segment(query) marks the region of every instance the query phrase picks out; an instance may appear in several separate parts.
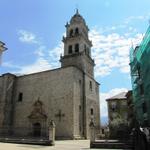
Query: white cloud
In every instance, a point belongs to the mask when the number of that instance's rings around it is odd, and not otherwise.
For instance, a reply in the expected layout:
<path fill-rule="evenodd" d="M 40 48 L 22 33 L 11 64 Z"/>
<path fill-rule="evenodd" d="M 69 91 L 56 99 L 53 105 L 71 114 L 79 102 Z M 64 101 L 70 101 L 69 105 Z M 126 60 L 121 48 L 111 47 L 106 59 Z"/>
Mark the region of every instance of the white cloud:
<path fill-rule="evenodd" d="M 13 68 L 14 70 L 15 71 L 11 72 L 17 75 L 20 75 L 34 73 L 44 71 L 49 70 L 54 68 L 54 64 L 52 63 L 51 63 L 50 59 L 45 57 L 45 55 L 44 51 L 41 51 L 43 50 L 39 48 L 39 52 L 37 49 L 35 52 L 35 56 L 36 54 L 35 58 L 36 58 L 34 62 L 30 64 L 26 65 L 15 65 L 11 62 L 5 62 L 3 63 L 3 67 Z"/>
<path fill-rule="evenodd" d="M 17 75 L 20 75 L 34 73 L 47 70 L 51 69 L 52 67 L 49 62 L 49 61 L 41 57 L 37 57 L 36 61 L 31 64 L 27 65 L 16 65 L 12 63 L 14 62 L 5 62 L 1 65 L 3 66 L 1 67 L 12 68 L 14 69 L 15 70 L 11 72 Z"/>
<path fill-rule="evenodd" d="M 13 72 L 16 74 L 27 74 L 39 72 L 52 69 L 56 68 L 60 66 L 59 63 L 59 59 L 60 55 L 59 55 L 61 50 L 61 46 L 62 44 L 59 45 L 59 46 L 51 50 L 47 50 L 49 49 L 47 48 L 43 45 L 41 45 L 34 51 L 35 57 L 36 58 L 34 62 L 28 65 L 20 66 L 17 67 L 17 71 Z M 11 65 L 11 67 L 13 66 L 15 65 Z"/>
<path fill-rule="evenodd" d="M 4 64 L 2 64 L 6 66 L 4 67 L 15 68 L 15 71 L 12 73 L 19 74 L 28 74 L 32 73 L 39 72 L 52 69 L 59 67 L 60 67 L 60 65 L 59 61 L 60 55 L 63 51 L 63 46 L 62 42 L 57 46 L 54 48 L 50 50 L 43 44 L 35 34 L 28 31 L 22 30 L 21 30 L 17 33 L 19 33 L 19 40 L 28 44 L 34 44 L 38 47 L 37 48 L 34 52 L 35 61 L 32 63 L 27 65 L 17 66 L 12 63 L 5 62 L 7 63 Z"/>
<path fill-rule="evenodd" d="M 40 57 L 44 57 L 45 56 L 45 52 L 44 52 L 46 48 L 46 47 L 42 45 L 38 47 L 36 51 L 35 49 L 34 55 L 35 54 Z"/>
<path fill-rule="evenodd" d="M 129 50 L 131 46 L 131 43 L 135 43 L 133 44 L 135 45 L 140 42 L 142 38 L 142 34 L 135 34 L 135 35 L 131 37 L 127 37 L 123 35 L 118 34 L 117 32 L 115 33 L 105 34 L 101 33 L 97 30 L 96 29 L 92 29 L 89 34 L 90 39 L 91 39 L 93 44 L 92 51 L 92 56 L 94 59 L 96 64 L 95 71 L 95 75 L 98 76 L 105 76 L 110 74 L 113 68 L 117 68 L 123 73 L 129 73 Z"/>
<path fill-rule="evenodd" d="M 149 19 L 150 17 L 150 13 L 148 13 L 144 15 L 135 16 L 131 16 L 127 17 L 124 21 L 125 24 L 128 24 L 134 21 L 140 21 L 144 20 L 145 21 Z"/>
<path fill-rule="evenodd" d="M 112 69 L 115 68 L 119 68 L 121 72 L 126 73 L 130 72 L 129 71 L 129 49 L 131 45 L 131 41 L 134 43 L 138 43 L 140 40 L 142 36 L 141 34 L 137 34 L 133 37 L 129 37 L 123 36 L 117 33 L 104 34 L 98 30 L 92 29 L 89 34 L 89 36 L 92 41 L 93 45 L 92 52 L 92 56 L 94 59 L 96 64 L 95 71 L 95 75 L 98 76 L 105 76 L 111 74 Z M 39 41 L 36 39 L 39 39 L 36 35 L 30 32 L 24 30 L 20 30 L 23 36 L 18 38 L 23 41 L 27 43 L 33 43 L 37 45 L 37 48 L 34 52 L 36 60 L 31 64 L 24 66 L 20 66 L 17 72 L 18 73 L 23 73 L 23 74 L 46 70 L 55 68 L 60 67 L 60 63 L 59 62 L 60 56 L 63 52 L 64 47 L 62 42 L 59 43 L 55 48 L 51 49 L 48 48 L 43 44 Z"/>
<path fill-rule="evenodd" d="M 113 69 L 113 68 L 117 68 L 123 73 L 129 73 L 129 51 L 132 42 L 135 45 L 140 42 L 142 38 L 142 34 L 138 34 L 136 29 L 128 24 L 128 28 L 126 23 L 130 23 L 132 21 L 136 20 L 147 19 L 150 14 L 148 14 L 144 16 L 131 16 L 125 19 L 122 23 L 118 25 L 108 26 L 101 28 L 94 28 L 90 31 L 89 36 L 92 41 L 93 45 L 92 52 L 92 56 L 94 59 L 96 64 L 95 71 L 95 75 L 98 76 L 105 76 L 110 74 Z M 36 60 L 32 64 L 25 66 L 20 66 L 20 71 L 25 73 L 25 69 L 28 73 L 30 73 L 29 69 L 27 70 L 26 68 L 31 66 L 31 69 L 33 65 L 34 66 L 39 69 L 34 69 L 35 72 L 36 70 L 41 71 L 48 66 L 53 69 L 54 68 L 60 67 L 60 63 L 59 62 L 60 56 L 63 52 L 63 44 L 61 41 L 55 48 L 51 49 L 47 48 L 39 39 L 34 33 L 24 30 L 19 30 L 18 34 L 19 36 L 19 40 L 28 44 L 33 44 L 37 45 L 37 48 L 34 53 L 36 56 Z M 119 29 L 123 29 L 124 28 L 123 32 L 125 33 L 123 34 L 118 32 Z M 106 0 L 106 5 L 110 2 Z M 45 66 L 41 67 L 40 68 L 39 64 Z M 31 70 L 32 73 L 34 71 L 33 70 Z M 24 71 L 23 70 L 25 67 Z"/>
<path fill-rule="evenodd" d="M 107 117 L 108 116 L 108 112 L 106 99 L 116 95 L 122 92 L 124 92 L 129 91 L 125 88 L 117 88 L 113 89 L 109 91 L 106 93 L 100 93 L 100 111 L 101 117 Z"/>
<path fill-rule="evenodd" d="M 38 72 L 47 70 L 51 69 L 51 66 L 49 62 L 45 59 L 41 57 L 39 57 L 34 63 L 29 65 L 23 66 L 19 66 L 19 70 L 14 72 L 16 73 L 14 74 L 26 74 Z"/>
<path fill-rule="evenodd" d="M 33 44 L 31 43 L 36 43 L 37 45 L 38 41 L 36 35 L 31 32 L 24 30 L 20 30 L 18 31 L 19 39 L 20 41 L 26 43 Z"/>
<path fill-rule="evenodd" d="M 51 60 L 51 61 L 53 68 L 60 67 L 60 65 L 59 61 L 60 57 L 63 53 L 64 46 L 62 42 L 61 42 L 58 44 L 59 45 L 54 48 L 50 50 L 49 49 L 49 54 L 48 54 Z"/>
<path fill-rule="evenodd" d="M 95 29 L 97 31 L 100 33 L 112 33 L 116 31 L 117 31 L 121 30 L 119 31 L 124 32 L 124 35 L 128 36 L 137 33 L 137 29 L 134 27 L 138 24 L 142 25 L 141 24 L 141 22 L 144 22 L 144 25 L 150 18 L 150 12 L 148 13 L 147 13 L 144 15 L 134 16 L 130 16 L 124 19 L 124 20 L 117 24 L 115 24 L 111 26 L 105 26 L 100 28 L 96 26 Z M 107 8 L 107 4 L 108 2 L 108 7 L 110 2 L 108 1 L 106 1 L 105 3 Z"/>
<path fill-rule="evenodd" d="M 5 62 L 3 62 L 2 65 L 2 67 L 15 68 L 21 68 L 18 66 L 13 64 L 13 62 L 9 61 Z"/>

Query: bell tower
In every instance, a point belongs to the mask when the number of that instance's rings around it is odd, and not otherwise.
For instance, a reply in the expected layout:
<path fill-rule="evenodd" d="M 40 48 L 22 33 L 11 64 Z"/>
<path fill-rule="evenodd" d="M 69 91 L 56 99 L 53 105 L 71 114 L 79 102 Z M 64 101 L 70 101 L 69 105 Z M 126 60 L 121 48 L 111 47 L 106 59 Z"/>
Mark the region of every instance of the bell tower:
<path fill-rule="evenodd" d="M 69 23 L 67 21 L 66 28 L 66 35 L 67 36 L 63 37 L 64 49 L 64 54 L 65 55 L 61 56 L 60 63 L 61 61 L 61 67 L 74 66 L 75 66 L 80 69 L 85 73 L 91 76 L 92 78 L 94 75 L 93 69 L 94 67 L 94 61 L 91 57 L 91 51 L 92 43 L 89 39 L 88 34 L 89 30 L 83 17 L 79 14 L 78 9 L 77 9 L 75 14 L 71 19 Z"/>

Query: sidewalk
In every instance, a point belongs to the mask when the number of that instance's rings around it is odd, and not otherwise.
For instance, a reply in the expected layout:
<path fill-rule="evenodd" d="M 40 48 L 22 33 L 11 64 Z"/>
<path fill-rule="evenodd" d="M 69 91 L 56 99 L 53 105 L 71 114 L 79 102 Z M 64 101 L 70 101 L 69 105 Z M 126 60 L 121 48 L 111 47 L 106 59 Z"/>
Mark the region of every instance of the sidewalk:
<path fill-rule="evenodd" d="M 90 144 L 89 140 L 68 140 L 64 141 L 56 141 L 55 146 L 40 146 L 34 145 L 20 144 L 16 144 L 4 143 L 0 143 L 0 150 L 99 150 L 97 149 L 91 149 L 89 148 Z M 106 149 L 100 149 L 103 150 L 108 150 Z M 111 150 L 113 150 L 112 148 Z"/>

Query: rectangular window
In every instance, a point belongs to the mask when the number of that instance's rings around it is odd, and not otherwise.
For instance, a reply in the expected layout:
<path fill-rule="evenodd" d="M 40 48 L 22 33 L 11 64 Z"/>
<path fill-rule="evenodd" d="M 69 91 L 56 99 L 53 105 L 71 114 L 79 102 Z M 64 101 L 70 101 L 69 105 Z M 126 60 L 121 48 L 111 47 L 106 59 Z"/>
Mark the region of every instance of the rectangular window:
<path fill-rule="evenodd" d="M 75 52 L 79 52 L 79 44 L 77 44 L 79 43 L 75 44 Z"/>
<path fill-rule="evenodd" d="M 91 108 L 91 115 L 95 114 L 94 113 L 93 108 Z"/>
<path fill-rule="evenodd" d="M 73 35 L 73 29 L 71 29 L 70 32 L 69 36 L 70 35 L 71 38 Z"/>
<path fill-rule="evenodd" d="M 22 102 L 23 98 L 23 93 L 20 92 L 18 96 L 18 102 Z"/>
<path fill-rule="evenodd" d="M 76 35 L 79 34 L 79 29 L 77 28 L 76 27 L 75 32 Z"/>
<path fill-rule="evenodd" d="M 91 80 L 89 84 L 89 88 L 92 92 L 92 81 Z"/>
<path fill-rule="evenodd" d="M 112 102 L 111 105 L 111 109 L 113 112 L 116 111 L 117 106 L 116 102 Z"/>
<path fill-rule="evenodd" d="M 144 93 L 144 87 L 142 83 L 138 86 L 140 86 L 140 94 L 143 95 Z"/>
<path fill-rule="evenodd" d="M 68 49 L 68 53 L 71 54 L 72 54 L 72 45 L 69 45 Z"/>
<path fill-rule="evenodd" d="M 102 134 L 104 134 L 104 129 L 102 129 Z"/>
<path fill-rule="evenodd" d="M 79 112 L 81 112 L 81 105 L 79 105 Z"/>
<path fill-rule="evenodd" d="M 81 87 L 81 80 L 79 80 L 79 84 Z"/>
<path fill-rule="evenodd" d="M 145 101 L 142 105 L 143 111 L 143 113 L 146 113 L 147 112 L 147 108 L 146 103 Z"/>

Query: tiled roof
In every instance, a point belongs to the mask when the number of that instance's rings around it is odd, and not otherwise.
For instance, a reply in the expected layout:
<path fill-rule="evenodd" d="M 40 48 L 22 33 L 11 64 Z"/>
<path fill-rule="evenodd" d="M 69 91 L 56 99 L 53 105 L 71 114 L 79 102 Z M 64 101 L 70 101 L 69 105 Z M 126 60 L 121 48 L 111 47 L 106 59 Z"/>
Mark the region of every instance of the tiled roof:
<path fill-rule="evenodd" d="M 126 96 L 127 92 L 122 92 L 114 96 L 107 99 L 105 100 L 109 100 L 122 99 L 126 99 Z"/>

